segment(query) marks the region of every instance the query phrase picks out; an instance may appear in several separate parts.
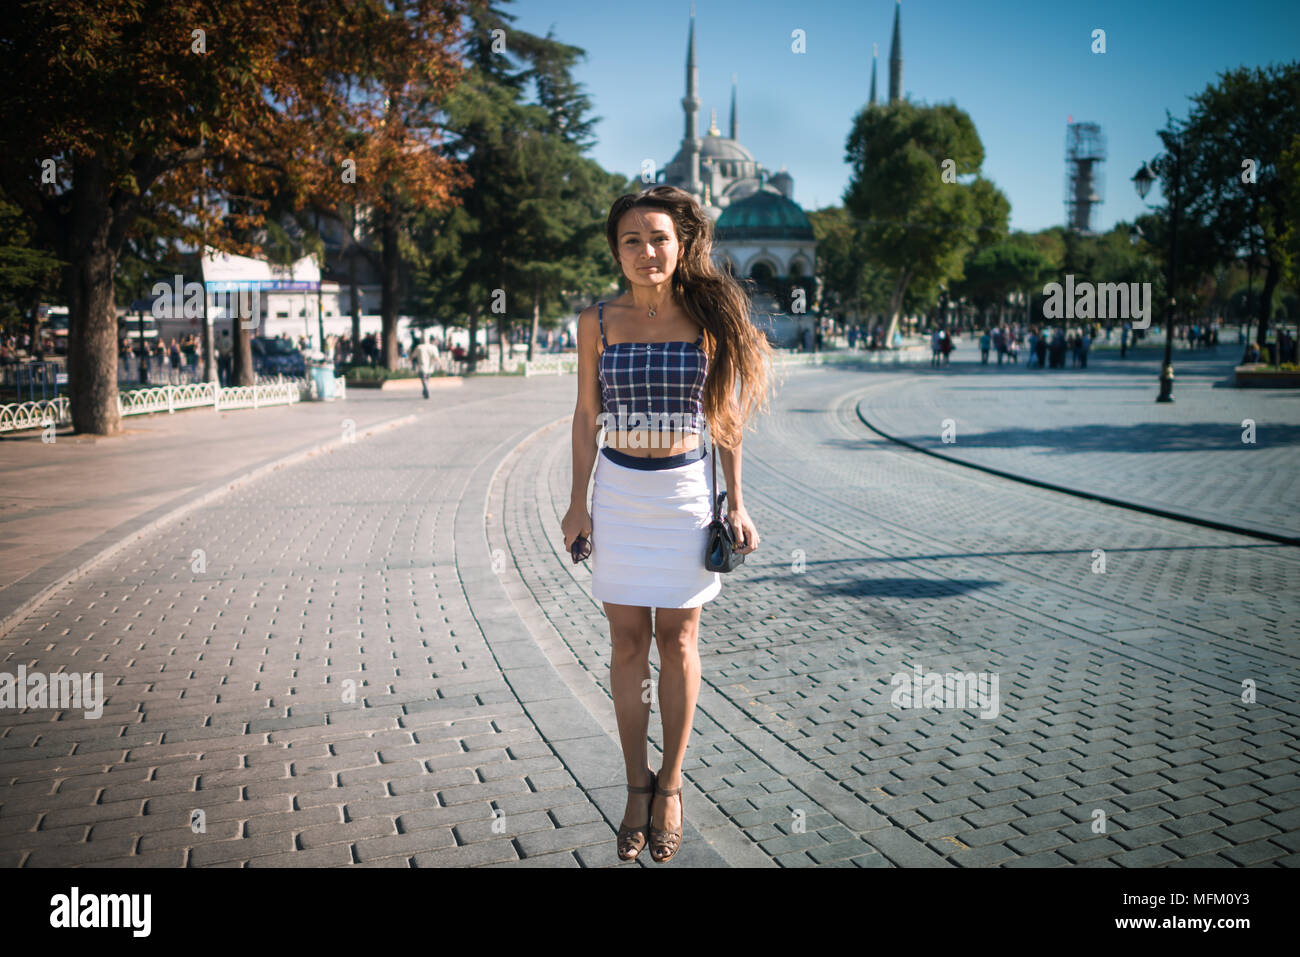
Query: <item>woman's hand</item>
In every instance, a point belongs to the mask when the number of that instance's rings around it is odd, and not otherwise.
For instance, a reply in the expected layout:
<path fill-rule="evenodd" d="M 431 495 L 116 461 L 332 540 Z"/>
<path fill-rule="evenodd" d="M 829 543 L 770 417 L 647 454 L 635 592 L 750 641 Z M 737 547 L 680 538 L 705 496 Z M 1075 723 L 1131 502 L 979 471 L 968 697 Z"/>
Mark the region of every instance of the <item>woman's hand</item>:
<path fill-rule="evenodd" d="M 562 521 L 561 526 L 566 549 L 571 549 L 573 542 L 581 535 L 590 539 L 592 532 L 592 523 L 589 511 L 584 504 L 571 504 Z"/>
<path fill-rule="evenodd" d="M 736 551 L 746 555 L 756 549 L 759 543 L 759 538 L 755 527 L 744 506 L 728 508 L 728 519 L 736 536 L 737 544 Z"/>

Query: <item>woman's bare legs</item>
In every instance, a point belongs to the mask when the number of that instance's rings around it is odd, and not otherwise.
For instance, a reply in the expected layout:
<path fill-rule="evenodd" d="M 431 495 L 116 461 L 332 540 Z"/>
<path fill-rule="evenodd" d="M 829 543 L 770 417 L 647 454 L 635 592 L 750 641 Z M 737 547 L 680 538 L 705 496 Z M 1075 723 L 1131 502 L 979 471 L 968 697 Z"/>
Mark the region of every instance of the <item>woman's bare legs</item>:
<path fill-rule="evenodd" d="M 647 787 L 650 782 L 648 771 L 648 731 L 651 706 L 648 692 L 650 675 L 649 652 L 651 637 L 651 615 L 648 607 L 604 603 L 612 640 L 611 667 L 611 685 L 625 767 L 626 781 L 630 786 Z M 631 827 L 643 826 L 647 820 L 651 794 L 628 794 L 622 824 Z"/>
<path fill-rule="evenodd" d="M 655 612 L 654 633 L 660 661 L 659 699 L 663 730 L 663 763 L 658 780 L 659 789 L 671 789 L 682 785 L 681 770 L 690 734 L 701 681 L 701 668 L 698 650 L 698 628 L 702 606 L 685 609 L 656 608 Z M 680 828 L 682 823 L 682 804 L 679 796 L 667 797 L 656 794 L 652 806 L 654 827 L 665 830 Z"/>

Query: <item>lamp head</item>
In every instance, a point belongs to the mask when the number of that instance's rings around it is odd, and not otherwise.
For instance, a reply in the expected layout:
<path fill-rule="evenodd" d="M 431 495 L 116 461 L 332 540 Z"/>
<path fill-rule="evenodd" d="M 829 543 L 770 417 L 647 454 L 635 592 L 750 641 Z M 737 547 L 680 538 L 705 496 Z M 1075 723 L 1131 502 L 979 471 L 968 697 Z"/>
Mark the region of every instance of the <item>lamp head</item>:
<path fill-rule="evenodd" d="M 1140 198 L 1144 199 L 1151 187 L 1156 177 L 1149 164 L 1144 162 L 1142 166 L 1137 172 L 1132 179 Z"/>

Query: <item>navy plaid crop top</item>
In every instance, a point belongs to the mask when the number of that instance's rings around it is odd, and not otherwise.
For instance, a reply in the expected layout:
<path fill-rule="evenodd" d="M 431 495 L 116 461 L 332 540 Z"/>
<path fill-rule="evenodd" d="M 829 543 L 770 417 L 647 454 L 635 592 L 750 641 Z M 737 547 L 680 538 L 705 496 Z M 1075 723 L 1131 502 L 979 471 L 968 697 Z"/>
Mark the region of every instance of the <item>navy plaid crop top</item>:
<path fill-rule="evenodd" d="M 610 421 L 609 431 L 663 430 L 696 433 L 704 432 L 706 421 L 703 404 L 703 391 L 708 369 L 708 357 L 702 347 L 703 330 L 694 343 L 684 341 L 607 343 L 603 328 L 603 301 L 597 304 L 603 349 L 598 363 L 604 413 Z M 633 415 L 641 417 L 639 422 L 630 422 Z M 664 415 L 673 417 L 664 422 Z"/>

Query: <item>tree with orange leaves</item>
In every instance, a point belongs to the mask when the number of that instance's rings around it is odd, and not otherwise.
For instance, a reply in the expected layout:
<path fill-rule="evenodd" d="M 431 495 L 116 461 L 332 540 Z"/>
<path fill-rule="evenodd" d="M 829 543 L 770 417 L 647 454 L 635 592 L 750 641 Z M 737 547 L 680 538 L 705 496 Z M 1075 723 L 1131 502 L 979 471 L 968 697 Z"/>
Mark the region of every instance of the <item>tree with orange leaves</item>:
<path fill-rule="evenodd" d="M 181 242 L 259 256 L 248 236 L 261 225 L 269 197 L 285 190 L 293 203 L 381 205 L 394 194 L 431 207 L 448 203 L 463 174 L 438 148 L 436 125 L 418 122 L 459 83 L 464 71 L 454 53 L 465 0 L 226 0 L 218 5 L 195 0 L 62 0 L 21 4 L 0 22 L 0 79 L 8 92 L 0 119 L 0 172 L 10 198 L 36 223 L 37 241 L 64 261 L 63 285 L 69 308 L 69 394 L 75 431 L 109 435 L 120 433 L 113 277 L 120 251 L 141 218 L 172 224 Z M 393 103 L 419 106 L 395 121 Z"/>

